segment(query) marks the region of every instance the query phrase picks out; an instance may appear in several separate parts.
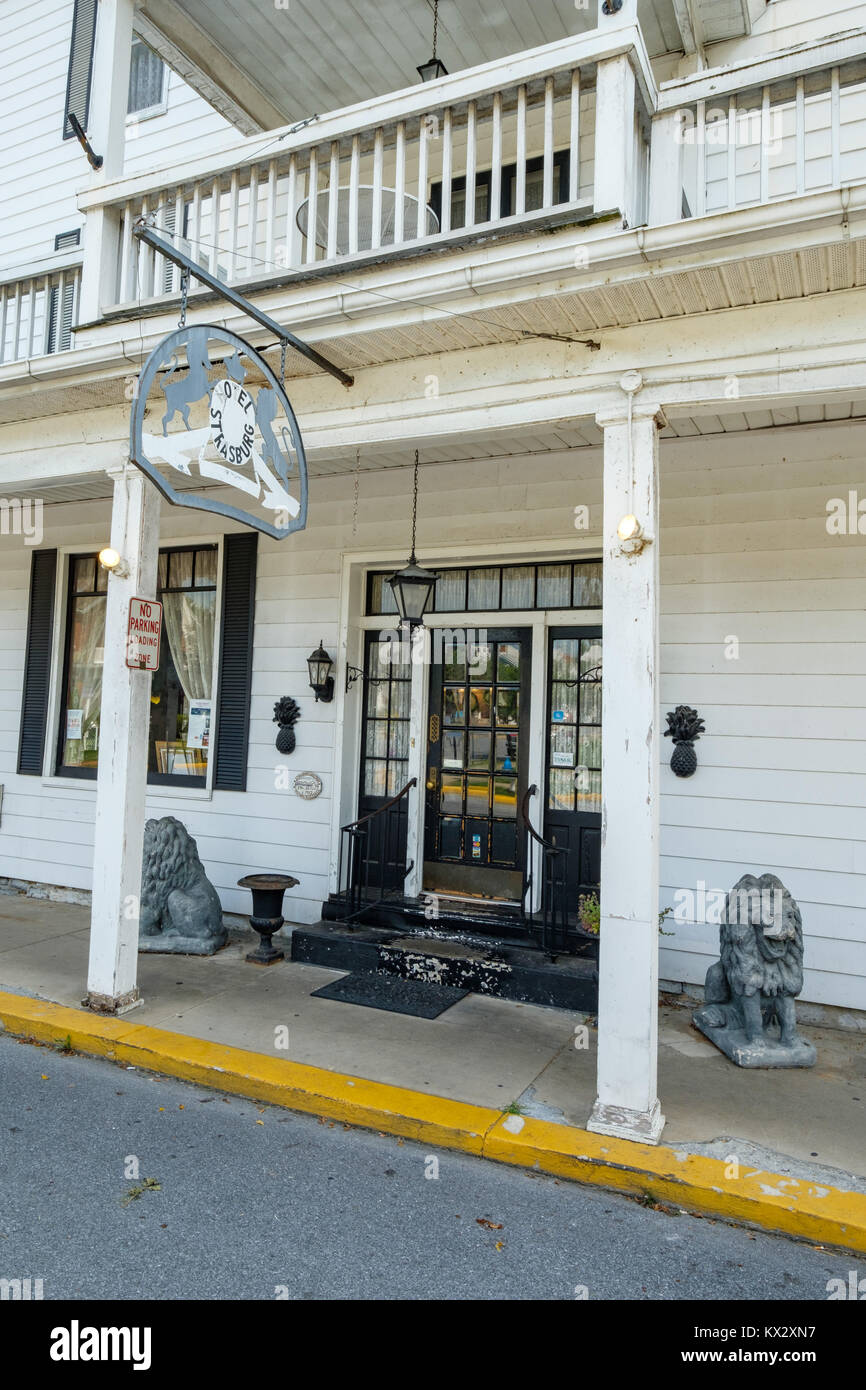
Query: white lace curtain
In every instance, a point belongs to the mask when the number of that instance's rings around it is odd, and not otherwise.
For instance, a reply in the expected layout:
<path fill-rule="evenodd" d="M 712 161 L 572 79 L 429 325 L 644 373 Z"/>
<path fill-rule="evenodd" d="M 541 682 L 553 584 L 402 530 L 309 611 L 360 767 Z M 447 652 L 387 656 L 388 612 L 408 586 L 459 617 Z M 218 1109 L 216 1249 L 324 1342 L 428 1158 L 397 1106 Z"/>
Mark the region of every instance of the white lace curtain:
<path fill-rule="evenodd" d="M 104 644 L 105 616 L 105 598 L 101 596 L 76 598 L 74 610 L 74 642 L 70 665 L 67 708 L 81 711 L 81 739 L 67 739 L 64 760 L 69 766 L 79 766 L 83 760 L 82 754 L 85 749 L 95 751 L 98 747 L 98 736 L 103 668 L 101 657 Z M 77 756 L 73 750 L 77 743 L 79 749 Z"/>
<path fill-rule="evenodd" d="M 183 592 L 166 592 L 163 596 L 165 630 L 175 668 L 188 703 L 211 698 L 213 667 L 215 615 L 215 593 L 191 590 Z"/>

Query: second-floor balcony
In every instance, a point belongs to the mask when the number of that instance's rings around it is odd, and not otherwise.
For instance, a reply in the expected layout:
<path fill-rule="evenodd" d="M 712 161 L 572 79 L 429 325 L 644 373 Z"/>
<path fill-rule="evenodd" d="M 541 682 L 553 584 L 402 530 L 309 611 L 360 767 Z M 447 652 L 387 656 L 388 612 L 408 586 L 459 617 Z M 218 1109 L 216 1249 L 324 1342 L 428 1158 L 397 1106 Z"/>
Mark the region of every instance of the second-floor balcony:
<path fill-rule="evenodd" d="M 153 314 L 180 294 L 180 269 L 134 236 L 142 222 L 221 279 L 249 293 L 291 283 L 326 281 L 384 266 L 398 267 L 410 288 L 418 257 L 469 252 L 489 261 L 516 240 L 571 232 L 574 245 L 593 246 L 628 229 L 663 229 L 670 254 L 699 235 L 702 220 L 735 217 L 718 236 L 744 240 L 762 227 L 793 226 L 805 212 L 797 200 L 866 186 L 866 33 L 857 30 L 783 52 L 767 52 L 663 82 L 651 55 L 659 47 L 627 5 L 618 20 L 538 47 L 239 139 L 219 152 L 131 177 L 96 177 L 78 201 L 87 218 L 81 288 L 75 266 L 0 286 L 0 360 L 8 362 L 71 346 L 76 325 L 89 332 L 140 311 Z"/>

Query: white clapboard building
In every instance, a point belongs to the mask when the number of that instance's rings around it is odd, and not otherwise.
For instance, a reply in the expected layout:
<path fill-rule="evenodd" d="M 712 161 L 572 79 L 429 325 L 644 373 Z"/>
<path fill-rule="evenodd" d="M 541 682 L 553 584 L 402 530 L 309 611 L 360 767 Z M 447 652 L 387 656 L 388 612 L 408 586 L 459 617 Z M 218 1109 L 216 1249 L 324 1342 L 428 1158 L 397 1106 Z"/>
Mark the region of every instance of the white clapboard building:
<path fill-rule="evenodd" d="M 866 1017 L 866 4 L 856 0 L 458 0 L 6 0 L 0 8 L 0 135 L 4 164 L 0 251 L 0 876 L 9 883 L 92 893 L 90 1001 L 111 1012 L 136 1000 L 136 902 L 144 817 L 176 816 L 191 832 L 227 913 L 250 912 L 242 875 L 272 869 L 298 878 L 285 903 L 304 960 L 339 959 L 359 922 L 497 939 L 548 1000 L 599 1009 L 598 1129 L 657 1139 L 656 1016 L 659 983 L 698 994 L 718 948 L 719 902 L 745 873 L 778 875 L 801 906 L 805 935 L 805 1002 L 824 1014 Z M 403 643 L 389 576 L 407 566 L 413 539 L 418 564 L 438 577 L 421 629 Z M 163 604 L 158 669 L 127 664 L 130 599 Z M 704 723 L 691 766 L 672 769 L 666 717 L 685 705 Z M 174 505 L 130 462 L 130 419 L 169 486 Z M 299 705 L 293 753 L 277 750 L 274 705 L 288 696 Z M 236 293 L 210 289 L 139 234 L 143 227 Z M 180 335 L 144 390 L 143 363 L 175 331 Z M 600 895 L 600 963 L 582 926 Z M 309 659 L 322 649 L 332 680 L 313 692 Z M 300 432 L 274 419 L 283 384 Z M 265 358 L 269 377 L 233 341 L 240 338 Z M 268 515 L 258 528 L 243 516 L 253 501 Z"/>

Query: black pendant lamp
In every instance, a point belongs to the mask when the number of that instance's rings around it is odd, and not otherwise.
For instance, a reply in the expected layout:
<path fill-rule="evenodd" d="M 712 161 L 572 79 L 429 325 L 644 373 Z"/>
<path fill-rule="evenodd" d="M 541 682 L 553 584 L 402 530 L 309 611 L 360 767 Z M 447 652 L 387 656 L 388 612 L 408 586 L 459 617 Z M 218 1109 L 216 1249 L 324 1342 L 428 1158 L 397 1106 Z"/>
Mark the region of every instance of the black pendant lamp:
<path fill-rule="evenodd" d="M 411 553 L 408 565 L 391 576 L 388 581 L 393 592 L 401 620 L 409 625 L 410 629 L 421 625 L 423 617 L 432 600 L 437 580 L 437 575 L 417 565 L 415 550 L 417 514 L 419 451 L 415 450 Z"/>
<path fill-rule="evenodd" d="M 445 65 L 437 55 L 438 31 L 438 16 L 439 0 L 434 0 L 433 54 L 430 60 L 416 68 L 424 82 L 435 80 L 448 74 Z"/>

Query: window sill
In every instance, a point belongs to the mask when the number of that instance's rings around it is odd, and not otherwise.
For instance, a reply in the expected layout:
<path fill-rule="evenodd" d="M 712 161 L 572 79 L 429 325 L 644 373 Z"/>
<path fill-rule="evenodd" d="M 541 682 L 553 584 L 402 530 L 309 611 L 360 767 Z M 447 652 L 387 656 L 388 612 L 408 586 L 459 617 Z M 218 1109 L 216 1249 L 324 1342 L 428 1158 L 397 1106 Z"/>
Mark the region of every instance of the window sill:
<path fill-rule="evenodd" d="M 160 798 L 209 801 L 213 799 L 213 788 L 191 788 L 154 784 L 148 784 L 146 793 L 147 799 L 156 799 Z M 95 798 L 96 790 L 96 779 L 62 777 L 42 777 L 41 786 L 51 790 L 86 792 L 89 796 Z"/>

